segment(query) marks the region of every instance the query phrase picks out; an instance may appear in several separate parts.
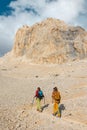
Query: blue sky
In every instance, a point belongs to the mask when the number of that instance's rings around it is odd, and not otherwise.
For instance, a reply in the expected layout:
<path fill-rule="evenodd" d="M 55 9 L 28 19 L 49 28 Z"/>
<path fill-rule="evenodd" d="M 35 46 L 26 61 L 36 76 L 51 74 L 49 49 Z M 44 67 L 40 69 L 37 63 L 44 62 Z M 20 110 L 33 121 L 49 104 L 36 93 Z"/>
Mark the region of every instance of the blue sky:
<path fill-rule="evenodd" d="M 0 0 L 0 15 L 7 15 L 5 16 L 10 15 L 11 15 L 12 8 L 11 8 L 8 6 L 12 0 L 4 0 Z M 13 0 L 14 1 L 16 0 Z"/>
<path fill-rule="evenodd" d="M 28 25 L 30 26 L 36 23 L 36 22 L 40 22 L 45 19 L 49 17 L 51 17 L 59 19 L 65 21 L 65 22 L 74 26 L 81 26 L 87 30 L 87 0 L 0 0 L 0 56 L 3 55 L 12 49 L 14 43 L 14 39 L 16 31 L 21 27 L 24 25 Z"/>

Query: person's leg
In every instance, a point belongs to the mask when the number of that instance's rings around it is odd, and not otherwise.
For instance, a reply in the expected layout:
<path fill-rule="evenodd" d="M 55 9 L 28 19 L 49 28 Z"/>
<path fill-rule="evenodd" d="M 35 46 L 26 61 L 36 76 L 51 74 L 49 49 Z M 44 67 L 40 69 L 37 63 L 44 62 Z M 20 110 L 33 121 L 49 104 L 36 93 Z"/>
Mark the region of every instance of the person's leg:
<path fill-rule="evenodd" d="M 36 100 L 37 106 L 37 110 L 40 111 L 41 111 L 41 101 L 38 97 Z"/>
<path fill-rule="evenodd" d="M 53 106 L 53 115 L 56 115 L 58 111 L 58 104 L 55 102 Z"/>
<path fill-rule="evenodd" d="M 53 115 L 57 116 L 56 115 L 59 117 L 61 117 L 60 109 L 59 108 L 59 104 L 56 102 L 55 101 L 53 108 Z"/>
<path fill-rule="evenodd" d="M 60 117 L 61 117 L 60 108 L 59 110 L 59 105 L 58 103 L 58 107 L 57 116 Z"/>

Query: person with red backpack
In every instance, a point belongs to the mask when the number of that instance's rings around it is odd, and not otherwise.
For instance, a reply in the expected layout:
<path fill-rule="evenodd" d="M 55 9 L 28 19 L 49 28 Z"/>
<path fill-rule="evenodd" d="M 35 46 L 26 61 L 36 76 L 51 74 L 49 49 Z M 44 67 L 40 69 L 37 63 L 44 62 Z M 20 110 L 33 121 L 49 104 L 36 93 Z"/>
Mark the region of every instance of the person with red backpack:
<path fill-rule="evenodd" d="M 41 87 L 38 87 L 35 93 L 35 96 L 33 97 L 36 97 L 37 110 L 37 111 L 42 112 L 41 103 L 41 101 L 44 97 L 43 91 L 39 88 Z"/>

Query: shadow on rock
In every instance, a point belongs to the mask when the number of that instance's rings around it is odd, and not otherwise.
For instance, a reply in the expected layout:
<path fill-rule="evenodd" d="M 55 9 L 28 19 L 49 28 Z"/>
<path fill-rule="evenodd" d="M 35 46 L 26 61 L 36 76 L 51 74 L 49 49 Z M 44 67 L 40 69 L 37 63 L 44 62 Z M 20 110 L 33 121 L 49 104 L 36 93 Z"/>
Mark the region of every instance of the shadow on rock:
<path fill-rule="evenodd" d="M 62 116 L 62 111 L 66 110 L 65 109 L 65 108 L 64 104 L 60 104 L 59 108 L 61 116 Z"/>
<path fill-rule="evenodd" d="M 46 105 L 42 106 L 42 111 L 50 105 L 48 104 L 44 104 Z"/>

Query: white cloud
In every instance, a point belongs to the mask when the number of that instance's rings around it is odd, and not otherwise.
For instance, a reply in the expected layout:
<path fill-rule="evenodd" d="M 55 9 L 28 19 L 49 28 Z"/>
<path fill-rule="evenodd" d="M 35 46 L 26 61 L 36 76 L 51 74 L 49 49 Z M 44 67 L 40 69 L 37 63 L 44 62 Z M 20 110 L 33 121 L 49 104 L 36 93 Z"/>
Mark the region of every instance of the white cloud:
<path fill-rule="evenodd" d="M 59 0 L 58 2 L 54 2 L 54 5 L 53 3 L 51 4 L 49 5 L 51 6 L 47 5 L 46 7 L 44 15 L 47 16 L 51 16 L 55 18 L 63 19 L 64 21 L 68 23 L 72 23 L 74 20 L 75 22 L 75 20 L 79 14 L 79 13 L 83 11 L 84 0 Z M 56 8 L 53 8 L 54 7 Z"/>
<path fill-rule="evenodd" d="M 11 48 L 11 45 L 12 47 L 14 41 L 13 41 L 15 34 L 19 27 L 26 24 L 29 25 L 33 25 L 33 24 L 42 20 L 48 17 L 51 17 L 63 20 L 68 23 L 73 23 L 73 24 L 77 23 L 79 24 L 80 22 L 81 21 L 77 22 L 76 20 L 80 13 L 84 13 L 85 12 L 84 8 L 85 2 L 85 0 L 51 0 L 51 2 L 47 2 L 47 0 L 18 0 L 14 2 L 11 2 L 9 6 L 15 10 L 12 14 L 13 15 L 7 16 L 0 16 L 0 52 L 2 49 L 5 53 L 4 48 Z M 28 9 L 31 8 L 31 11 L 29 12 L 25 9 Z M 3 48 L 2 46 L 3 43 Z"/>

